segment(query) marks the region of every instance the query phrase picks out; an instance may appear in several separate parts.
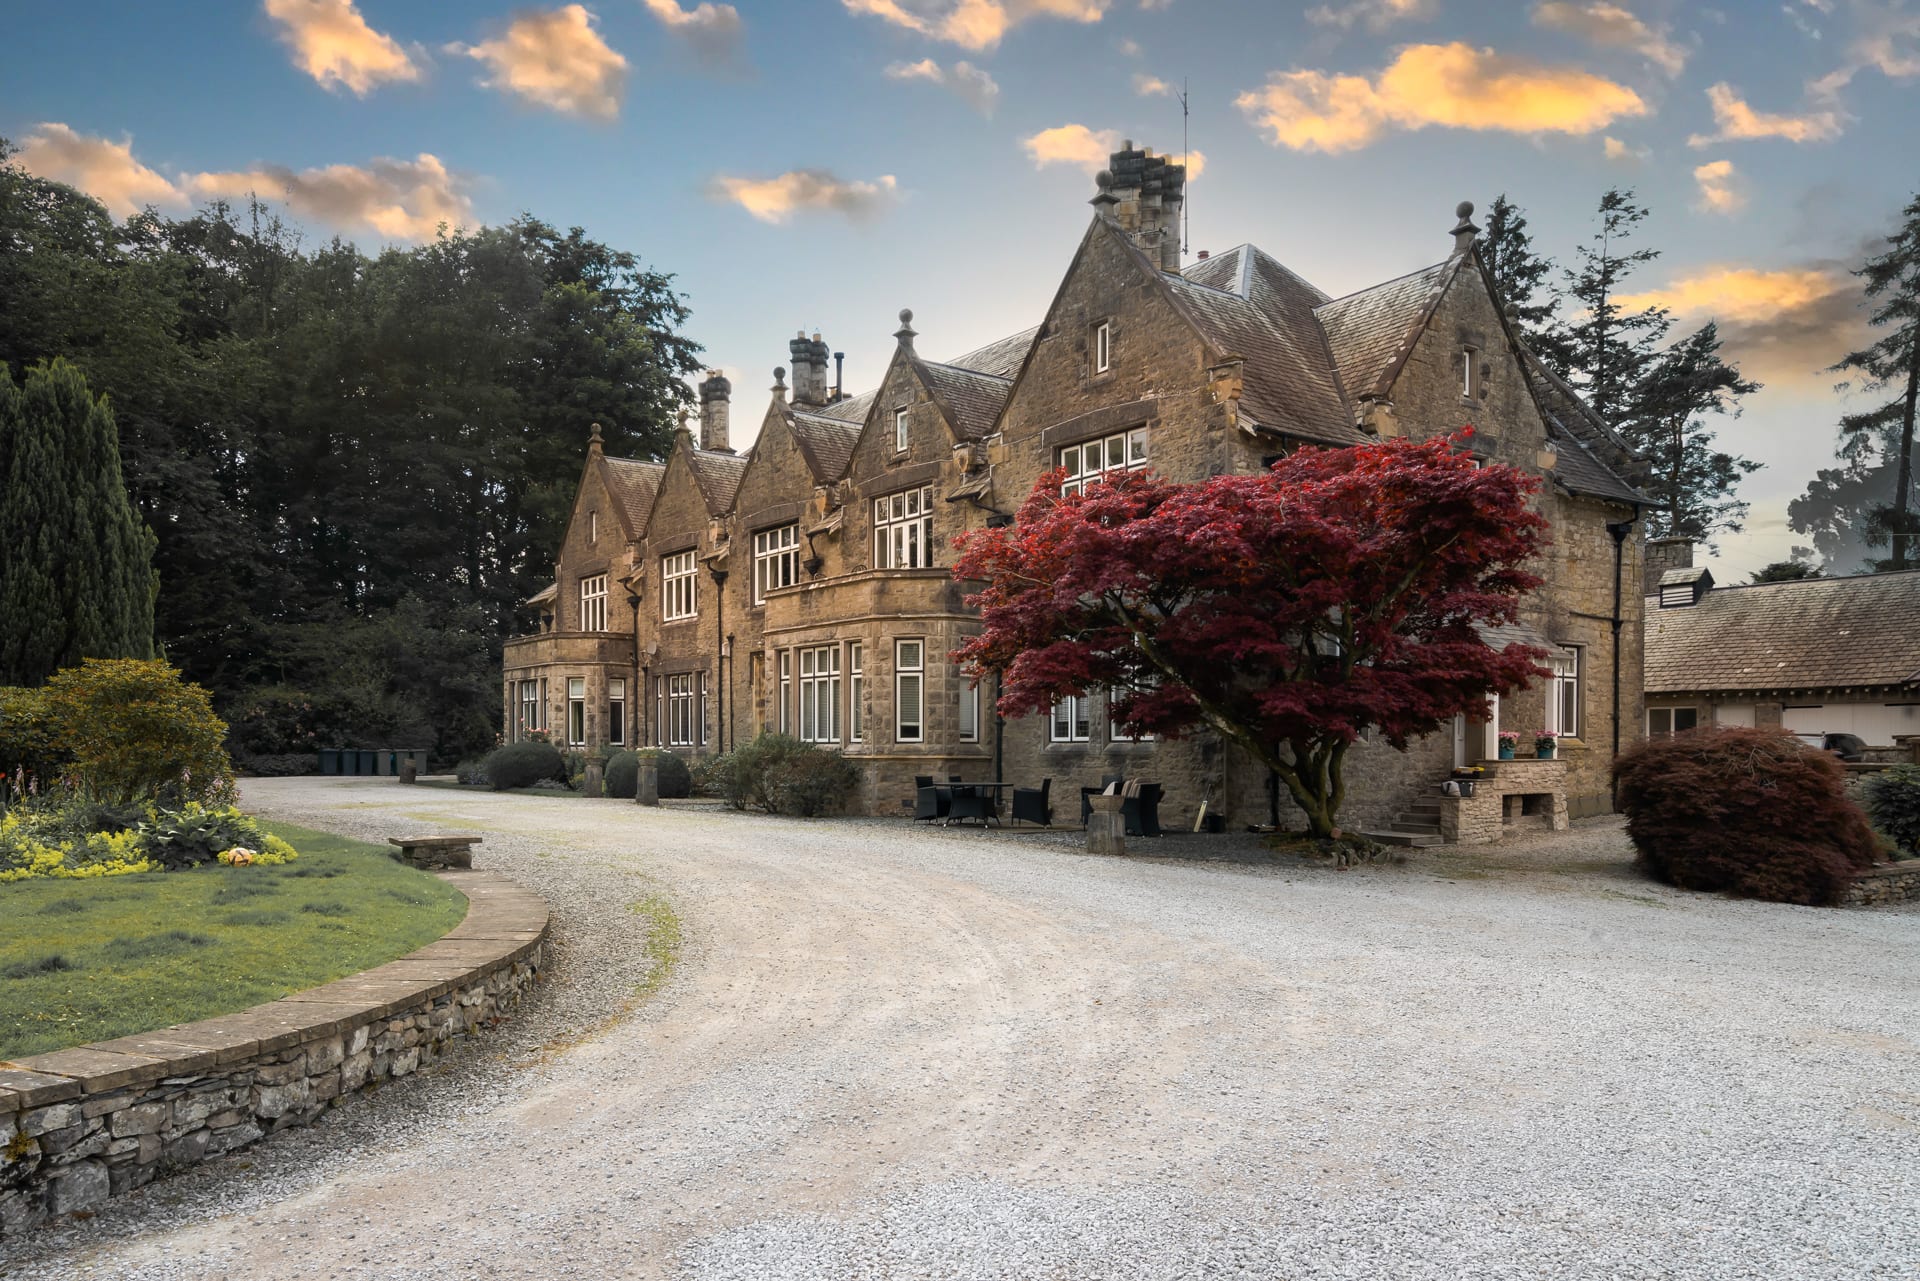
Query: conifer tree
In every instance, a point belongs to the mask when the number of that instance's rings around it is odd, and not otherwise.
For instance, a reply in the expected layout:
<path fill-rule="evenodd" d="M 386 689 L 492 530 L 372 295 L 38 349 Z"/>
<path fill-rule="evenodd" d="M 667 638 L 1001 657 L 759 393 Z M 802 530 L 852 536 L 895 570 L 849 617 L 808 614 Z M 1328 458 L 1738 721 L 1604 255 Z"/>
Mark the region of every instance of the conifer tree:
<path fill-rule="evenodd" d="M 1564 355 L 1556 321 L 1558 297 L 1551 279 L 1556 270 L 1554 262 L 1536 252 L 1524 212 L 1502 192 L 1487 211 L 1485 231 L 1478 241 L 1481 258 L 1493 282 L 1496 303 L 1506 310 L 1528 346 L 1558 373 L 1565 377 Z"/>
<path fill-rule="evenodd" d="M 1629 249 L 1624 246 L 1650 211 L 1635 202 L 1633 191 L 1610 190 L 1602 198 L 1597 209 L 1600 225 L 1588 245 L 1578 246 L 1579 267 L 1564 270 L 1568 296 L 1579 309 L 1579 316 L 1564 328 L 1565 377 L 1582 393 L 1589 406 L 1610 426 L 1619 427 L 1628 412 L 1635 388 L 1652 362 L 1672 323 L 1666 310 L 1655 306 L 1637 311 L 1625 311 L 1618 301 L 1623 280 L 1637 268 L 1657 259 L 1659 251 L 1649 248 Z"/>
<path fill-rule="evenodd" d="M 27 369 L 24 385 L 17 388 L 11 376 L 0 378 L 0 572 L 0 684 L 38 685 L 55 671 L 86 658 L 148 658 L 153 656 L 154 538 L 135 513 L 124 485 L 115 422 L 104 398 L 94 398 L 80 372 L 62 359 Z"/>
<path fill-rule="evenodd" d="M 1713 434 L 1702 419 L 1708 413 L 1739 415 L 1739 399 L 1759 389 L 1759 384 L 1741 376 L 1737 367 L 1721 359 L 1717 324 L 1711 321 L 1652 358 L 1631 390 L 1620 432 L 1651 465 L 1651 478 L 1643 487 L 1658 503 L 1649 514 L 1649 533 L 1655 537 L 1680 536 L 1708 542 L 1718 532 L 1739 532 L 1749 506 L 1732 493 L 1741 479 L 1759 468 L 1759 463 L 1714 448 Z"/>
<path fill-rule="evenodd" d="M 1875 343 L 1847 355 L 1832 367 L 1833 372 L 1854 374 L 1862 392 L 1892 391 L 1892 397 L 1874 409 L 1844 415 L 1840 420 L 1842 457 L 1861 465 L 1876 450 L 1895 472 L 1891 501 L 1874 506 L 1868 514 L 1866 540 L 1872 547 L 1890 543 L 1890 557 L 1873 563 L 1876 569 L 1903 570 L 1916 565 L 1920 524 L 1915 514 L 1914 463 L 1916 404 L 1920 399 L 1920 195 L 1902 210 L 1902 223 L 1881 254 L 1870 258 L 1854 274 L 1864 279 L 1866 296 L 1880 303 L 1869 322 L 1884 333 Z"/>

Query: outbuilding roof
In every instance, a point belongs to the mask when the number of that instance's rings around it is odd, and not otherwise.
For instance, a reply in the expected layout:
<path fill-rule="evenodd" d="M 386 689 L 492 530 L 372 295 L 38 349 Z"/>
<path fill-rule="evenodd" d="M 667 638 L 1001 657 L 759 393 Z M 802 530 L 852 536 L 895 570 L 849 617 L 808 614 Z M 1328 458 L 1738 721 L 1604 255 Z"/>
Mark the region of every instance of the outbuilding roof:
<path fill-rule="evenodd" d="M 1693 604 L 1661 609 L 1657 597 L 1647 598 L 1644 684 L 1647 694 L 1883 688 L 1920 685 L 1920 571 L 1714 588 Z"/>

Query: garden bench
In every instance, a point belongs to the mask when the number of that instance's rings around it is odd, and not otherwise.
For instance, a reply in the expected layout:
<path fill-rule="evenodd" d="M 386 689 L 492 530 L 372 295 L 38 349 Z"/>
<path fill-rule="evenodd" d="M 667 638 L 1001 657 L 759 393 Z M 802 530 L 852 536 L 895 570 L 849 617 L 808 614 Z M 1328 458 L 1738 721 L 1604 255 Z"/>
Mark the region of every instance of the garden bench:
<path fill-rule="evenodd" d="M 482 843 L 483 837 L 468 835 L 443 835 L 422 837 L 388 838 L 389 844 L 398 847 L 398 857 L 412 866 L 423 868 L 441 867 L 472 868 L 472 846 Z"/>

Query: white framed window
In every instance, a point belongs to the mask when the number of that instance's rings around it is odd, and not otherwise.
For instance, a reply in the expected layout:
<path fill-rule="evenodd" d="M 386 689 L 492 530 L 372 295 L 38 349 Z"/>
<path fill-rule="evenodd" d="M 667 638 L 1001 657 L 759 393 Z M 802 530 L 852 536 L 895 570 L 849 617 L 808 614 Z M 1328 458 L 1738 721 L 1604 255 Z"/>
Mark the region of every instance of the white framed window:
<path fill-rule="evenodd" d="M 580 601 L 580 617 L 579 630 L 586 632 L 604 632 L 607 628 L 607 575 L 603 574 L 581 579 L 579 583 Z"/>
<path fill-rule="evenodd" d="M 1566 645 L 1550 655 L 1546 663 L 1552 673 L 1547 686 L 1546 730 L 1562 737 L 1577 737 L 1581 731 L 1581 671 L 1582 649 Z"/>
<path fill-rule="evenodd" d="M 1106 707 L 1109 726 L 1109 742 L 1150 742 L 1157 741 L 1158 736 L 1151 734 L 1134 734 L 1123 731 L 1119 718 L 1116 714 L 1114 700 L 1111 694 L 1109 694 Z"/>
<path fill-rule="evenodd" d="M 1111 323 L 1104 321 L 1097 325 L 1094 331 L 1092 347 L 1093 369 L 1094 373 L 1102 373 L 1111 369 Z"/>
<path fill-rule="evenodd" d="M 926 568 L 932 566 L 932 486 L 925 486 L 875 498 L 873 507 L 874 539 L 873 567 L 877 569 Z"/>
<path fill-rule="evenodd" d="M 841 692 L 840 654 L 837 644 L 799 649 L 799 738 L 805 742 L 834 743 L 839 742 L 839 708 Z"/>
<path fill-rule="evenodd" d="M 695 708 L 695 679 L 692 673 L 666 676 L 667 732 L 667 743 L 674 746 L 692 746 L 694 742 Z"/>
<path fill-rule="evenodd" d="M 695 715 L 695 736 L 698 744 L 703 747 L 708 744 L 708 722 L 709 694 L 707 673 L 703 671 L 696 676 L 697 696 Z"/>
<path fill-rule="evenodd" d="M 978 686 L 970 682 L 965 676 L 960 676 L 960 683 L 958 717 L 958 739 L 963 742 L 978 742 L 980 734 L 980 691 Z"/>
<path fill-rule="evenodd" d="M 1090 740 L 1090 715 L 1091 699 L 1084 695 L 1068 695 L 1054 705 L 1050 719 L 1050 742 L 1086 742 Z"/>
<path fill-rule="evenodd" d="M 909 409 L 902 407 L 894 410 L 894 448 L 896 452 L 906 452 L 909 448 Z"/>
<path fill-rule="evenodd" d="M 568 707 L 567 722 L 568 744 L 575 746 L 585 745 L 586 740 L 586 682 L 584 678 L 568 678 Z"/>
<path fill-rule="evenodd" d="M 761 531 L 754 535 L 753 546 L 754 561 L 753 604 L 764 604 L 769 591 L 792 586 L 797 582 L 798 555 L 798 523 Z"/>
<path fill-rule="evenodd" d="M 924 641 L 903 639 L 895 642 L 895 684 L 896 740 L 900 742 L 920 742 L 924 740 Z"/>
<path fill-rule="evenodd" d="M 688 550 L 662 557 L 662 621 L 672 621 L 696 617 L 697 610 L 697 567 L 695 550 Z"/>
<path fill-rule="evenodd" d="M 1648 720 L 1648 732 L 1650 737 L 1666 737 L 1696 728 L 1698 724 L 1698 709 L 1690 707 L 1649 708 L 1647 712 Z"/>
<path fill-rule="evenodd" d="M 531 679 L 520 681 L 520 710 L 518 722 L 519 736 L 524 739 L 528 734 L 545 728 L 545 724 L 540 696 L 539 682 Z"/>
<path fill-rule="evenodd" d="M 655 702 L 651 730 L 651 742 L 653 746 L 664 746 L 666 740 L 667 730 L 666 694 L 667 682 L 665 677 L 652 677 L 653 697 Z"/>
<path fill-rule="evenodd" d="M 854 743 L 861 742 L 863 737 L 863 645 L 859 642 L 848 642 L 847 647 L 847 664 L 849 688 L 847 741 Z"/>
<path fill-rule="evenodd" d="M 626 699 L 626 680 L 622 678 L 609 678 L 608 683 L 608 741 L 614 745 L 625 745 L 627 732 Z"/>
<path fill-rule="evenodd" d="M 590 544 L 597 544 L 597 510 L 590 511 L 589 518 L 589 540 Z"/>
<path fill-rule="evenodd" d="M 1055 461 L 1067 472 L 1062 484 L 1062 495 L 1079 493 L 1108 475 L 1146 467 L 1149 460 L 1148 429 L 1143 426 L 1128 431 L 1061 448 Z"/>
<path fill-rule="evenodd" d="M 1474 399 L 1480 395 L 1480 383 L 1478 367 L 1479 353 L 1477 349 L 1472 347 L 1463 347 L 1460 353 L 1458 364 L 1461 394 L 1463 398 Z"/>
<path fill-rule="evenodd" d="M 778 655 L 777 708 L 777 728 L 779 733 L 786 734 L 790 732 L 790 710 L 792 706 L 792 650 L 781 650 Z"/>

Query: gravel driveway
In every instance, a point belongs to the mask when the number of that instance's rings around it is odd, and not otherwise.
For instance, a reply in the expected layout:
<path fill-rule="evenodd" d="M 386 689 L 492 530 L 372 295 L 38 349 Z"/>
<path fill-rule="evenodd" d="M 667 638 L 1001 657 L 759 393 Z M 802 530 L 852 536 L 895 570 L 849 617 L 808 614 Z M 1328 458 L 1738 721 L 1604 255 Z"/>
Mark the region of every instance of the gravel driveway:
<path fill-rule="evenodd" d="M 484 831 L 477 863 L 521 879 L 555 906 L 558 965 L 510 1025 L 465 1047 L 441 1068 L 346 1105 L 309 1131 L 292 1132 L 13 1246 L 0 1271 L 23 1278 L 1042 1278 L 1913 1278 L 1920 1268 L 1920 912 L 1807 910 L 1685 895 L 1634 878 L 1617 825 L 1341 873 L 1317 864 L 1087 858 L 1067 838 L 930 831 L 898 821 L 791 822 L 729 813 L 402 787 L 370 779 L 252 781 L 244 800 L 267 815 L 373 837 L 434 829 Z M 677 914 L 685 944 L 654 996 L 636 1000 L 664 948 L 647 946 L 663 900 Z M 1175 854 L 1235 847 L 1186 836 L 1155 847 Z"/>

